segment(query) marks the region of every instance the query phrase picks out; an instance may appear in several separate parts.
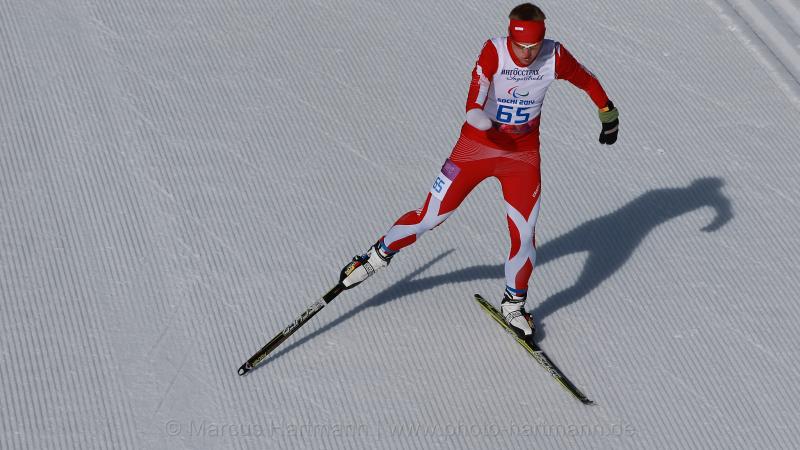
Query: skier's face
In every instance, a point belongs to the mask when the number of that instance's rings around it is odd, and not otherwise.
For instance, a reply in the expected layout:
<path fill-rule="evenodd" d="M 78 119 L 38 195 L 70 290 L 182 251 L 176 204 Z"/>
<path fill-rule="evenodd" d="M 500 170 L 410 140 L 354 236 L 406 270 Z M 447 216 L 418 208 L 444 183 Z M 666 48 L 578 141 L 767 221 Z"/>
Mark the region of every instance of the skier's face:
<path fill-rule="evenodd" d="M 537 43 L 530 44 L 526 43 L 519 43 L 512 40 L 512 48 L 517 59 L 521 62 L 523 66 L 527 66 L 531 64 L 537 57 L 541 47 L 541 42 Z"/>

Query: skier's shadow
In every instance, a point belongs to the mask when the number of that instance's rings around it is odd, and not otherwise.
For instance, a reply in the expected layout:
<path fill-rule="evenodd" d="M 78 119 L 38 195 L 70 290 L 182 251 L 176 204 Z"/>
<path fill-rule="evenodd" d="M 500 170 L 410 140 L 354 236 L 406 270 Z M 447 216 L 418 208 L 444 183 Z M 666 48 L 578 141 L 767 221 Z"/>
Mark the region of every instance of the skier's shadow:
<path fill-rule="evenodd" d="M 551 296 L 537 305 L 532 311 L 538 325 L 537 339 L 544 337 L 542 321 L 550 314 L 581 299 L 609 278 L 624 265 L 646 236 L 659 225 L 682 215 L 708 206 L 716 212 L 712 221 L 700 230 L 713 233 L 733 218 L 731 202 L 722 192 L 724 180 L 714 177 L 697 179 L 686 187 L 657 189 L 646 192 L 613 213 L 588 221 L 565 234 L 537 247 L 536 267 L 564 256 L 584 252 L 588 254 L 582 273 L 572 286 Z M 448 250 L 386 289 L 315 331 L 303 337 L 275 354 L 271 359 L 275 359 L 346 321 L 365 309 L 378 306 L 414 293 L 422 292 L 443 284 L 473 281 L 477 279 L 502 279 L 504 265 L 481 265 L 469 267 L 445 274 L 421 278 L 417 277 L 454 251 Z"/>
<path fill-rule="evenodd" d="M 588 221 L 567 233 L 537 248 L 536 266 L 538 266 L 570 254 L 586 252 L 587 256 L 583 269 L 577 281 L 571 286 L 551 296 L 540 303 L 531 311 L 538 324 L 537 336 L 540 340 L 544 335 L 541 321 L 552 313 L 581 299 L 620 269 L 628 260 L 647 235 L 659 225 L 680 216 L 705 207 L 711 207 L 715 212 L 715 217 L 700 231 L 709 232 L 716 231 L 732 219 L 733 215 L 730 201 L 722 192 L 724 181 L 719 178 L 704 178 L 693 181 L 688 187 L 659 189 L 648 191 L 611 214 Z"/>

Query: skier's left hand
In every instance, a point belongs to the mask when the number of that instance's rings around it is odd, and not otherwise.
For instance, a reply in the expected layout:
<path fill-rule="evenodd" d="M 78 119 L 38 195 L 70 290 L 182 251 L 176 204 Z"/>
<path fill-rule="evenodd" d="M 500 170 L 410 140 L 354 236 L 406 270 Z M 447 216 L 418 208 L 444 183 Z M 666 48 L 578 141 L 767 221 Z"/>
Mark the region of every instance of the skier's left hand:
<path fill-rule="evenodd" d="M 600 110 L 599 111 L 599 117 L 602 123 L 602 130 L 599 137 L 599 143 L 610 145 L 615 143 L 617 139 L 619 127 L 619 111 L 614 107 L 613 103 L 609 100 L 606 107 Z"/>

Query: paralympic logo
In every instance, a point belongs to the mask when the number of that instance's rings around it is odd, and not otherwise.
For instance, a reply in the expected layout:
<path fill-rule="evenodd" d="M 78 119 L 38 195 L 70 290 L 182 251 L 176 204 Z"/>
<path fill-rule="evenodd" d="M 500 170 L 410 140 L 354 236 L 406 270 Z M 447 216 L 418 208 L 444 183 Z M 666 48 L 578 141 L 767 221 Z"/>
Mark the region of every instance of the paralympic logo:
<path fill-rule="evenodd" d="M 507 91 L 509 95 L 510 95 L 514 98 L 528 97 L 529 93 L 530 92 L 524 92 L 518 91 L 519 86 L 514 86 Z"/>

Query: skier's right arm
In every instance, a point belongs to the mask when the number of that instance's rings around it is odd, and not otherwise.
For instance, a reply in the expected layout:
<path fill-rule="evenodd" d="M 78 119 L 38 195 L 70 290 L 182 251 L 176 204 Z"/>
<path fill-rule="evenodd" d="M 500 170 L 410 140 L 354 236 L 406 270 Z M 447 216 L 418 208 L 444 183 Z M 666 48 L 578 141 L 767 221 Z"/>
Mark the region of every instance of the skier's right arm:
<path fill-rule="evenodd" d="M 491 120 L 483 110 L 491 83 L 490 77 L 492 77 L 497 70 L 499 62 L 497 51 L 491 41 L 486 41 L 476 62 L 474 67 L 466 104 L 466 122 L 476 128 L 484 131 L 491 128 Z"/>

